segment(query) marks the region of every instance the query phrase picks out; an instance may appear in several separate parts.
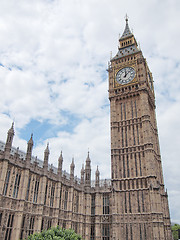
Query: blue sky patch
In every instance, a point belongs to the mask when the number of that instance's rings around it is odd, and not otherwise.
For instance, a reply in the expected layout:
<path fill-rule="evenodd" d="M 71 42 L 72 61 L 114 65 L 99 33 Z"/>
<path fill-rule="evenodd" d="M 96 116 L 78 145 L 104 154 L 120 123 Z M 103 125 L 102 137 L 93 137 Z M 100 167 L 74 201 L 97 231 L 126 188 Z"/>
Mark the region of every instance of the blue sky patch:
<path fill-rule="evenodd" d="M 30 138 L 32 132 L 33 133 L 34 145 L 47 139 L 54 137 L 56 137 L 59 131 L 64 131 L 72 134 L 74 130 L 74 129 L 80 121 L 80 118 L 72 114 L 71 115 L 68 111 L 64 111 L 63 110 L 62 115 L 67 119 L 66 124 L 60 125 L 56 125 L 52 124 L 47 120 L 41 122 L 41 121 L 34 120 L 34 119 L 29 122 L 24 128 L 20 129 L 19 134 L 20 138 L 25 139 L 27 142 Z"/>

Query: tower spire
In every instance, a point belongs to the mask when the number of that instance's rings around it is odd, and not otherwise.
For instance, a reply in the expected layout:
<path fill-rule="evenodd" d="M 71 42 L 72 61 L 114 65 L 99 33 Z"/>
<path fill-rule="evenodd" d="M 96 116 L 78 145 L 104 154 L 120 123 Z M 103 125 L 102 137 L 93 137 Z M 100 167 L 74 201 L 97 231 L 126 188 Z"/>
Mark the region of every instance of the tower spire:
<path fill-rule="evenodd" d="M 33 134 L 31 134 L 30 140 L 28 142 L 27 147 L 26 160 L 28 164 L 30 163 L 32 154 L 33 142 Z"/>
<path fill-rule="evenodd" d="M 90 187 L 91 185 L 91 161 L 89 155 L 89 150 L 88 153 L 86 160 L 85 171 L 85 185 L 86 187 Z"/>
<path fill-rule="evenodd" d="M 61 151 L 58 161 L 58 175 L 61 176 L 62 176 L 62 168 L 63 160 L 62 151 Z"/>
<path fill-rule="evenodd" d="M 127 23 L 129 17 L 128 16 L 126 12 L 125 19 Z"/>
<path fill-rule="evenodd" d="M 130 37 L 133 35 L 130 30 L 128 22 L 128 17 L 126 13 L 125 19 L 126 23 L 124 31 L 121 37 L 119 38 L 121 39 L 125 38 Z"/>
<path fill-rule="evenodd" d="M 5 147 L 5 151 L 8 152 L 10 152 L 11 151 L 12 143 L 14 135 L 14 123 L 13 121 L 11 128 L 8 130 L 6 143 Z"/>
<path fill-rule="evenodd" d="M 74 162 L 74 158 L 73 156 L 72 161 L 70 167 L 70 179 L 73 180 L 74 178 L 74 172 L 75 166 Z"/>
<path fill-rule="evenodd" d="M 47 143 L 47 146 L 44 152 L 44 159 L 43 168 L 47 170 L 48 170 L 48 163 L 50 151 L 49 150 L 49 143 Z"/>
<path fill-rule="evenodd" d="M 99 187 L 100 177 L 99 179 L 100 173 L 97 165 L 97 169 L 95 175 L 95 187 Z"/>

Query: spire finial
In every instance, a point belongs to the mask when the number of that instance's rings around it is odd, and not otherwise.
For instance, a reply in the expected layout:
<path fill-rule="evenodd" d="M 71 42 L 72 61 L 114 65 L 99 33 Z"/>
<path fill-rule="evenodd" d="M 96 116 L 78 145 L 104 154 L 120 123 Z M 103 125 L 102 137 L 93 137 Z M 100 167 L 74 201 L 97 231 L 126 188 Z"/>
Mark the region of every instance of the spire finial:
<path fill-rule="evenodd" d="M 28 144 L 32 144 L 33 146 L 33 133 L 31 133 L 31 136 L 28 142 Z"/>
<path fill-rule="evenodd" d="M 128 22 L 128 18 L 129 18 L 127 14 L 127 12 L 125 16 L 126 24 Z"/>
<path fill-rule="evenodd" d="M 62 150 L 61 152 L 58 160 L 61 161 L 63 161 Z"/>
<path fill-rule="evenodd" d="M 45 151 L 47 153 L 49 153 L 49 142 L 47 142 L 47 145 Z"/>
<path fill-rule="evenodd" d="M 97 164 L 96 174 L 99 174 L 99 171 L 98 166 Z"/>

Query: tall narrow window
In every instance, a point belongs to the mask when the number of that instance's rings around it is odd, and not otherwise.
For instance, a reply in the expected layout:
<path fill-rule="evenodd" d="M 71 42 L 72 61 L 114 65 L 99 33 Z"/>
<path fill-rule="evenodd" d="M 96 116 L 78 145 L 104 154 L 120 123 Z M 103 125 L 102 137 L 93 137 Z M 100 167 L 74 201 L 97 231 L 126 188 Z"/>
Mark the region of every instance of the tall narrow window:
<path fill-rule="evenodd" d="M 138 208 L 138 212 L 140 212 L 140 208 L 139 197 L 139 191 L 137 191 L 137 198 Z"/>
<path fill-rule="evenodd" d="M 41 228 L 41 232 L 44 228 L 44 219 L 42 217 Z"/>
<path fill-rule="evenodd" d="M 126 121 L 126 104 L 124 102 L 124 117 Z"/>
<path fill-rule="evenodd" d="M 6 230 L 5 239 L 3 240 L 11 240 L 11 234 L 13 226 L 14 214 L 9 214 L 7 226 Z"/>
<path fill-rule="evenodd" d="M 8 194 L 7 193 L 8 185 L 9 184 L 10 172 L 11 170 L 10 169 L 7 171 L 5 183 L 3 194 L 4 195 Z"/>
<path fill-rule="evenodd" d="M 127 203 L 126 196 L 126 192 L 124 192 L 124 197 L 125 209 L 125 213 L 127 213 Z"/>
<path fill-rule="evenodd" d="M 67 204 L 68 196 L 68 192 L 66 188 L 65 192 L 64 203 L 64 207 L 65 211 L 67 208 Z"/>
<path fill-rule="evenodd" d="M 103 214 L 109 214 L 109 195 L 103 195 Z"/>
<path fill-rule="evenodd" d="M 124 190 L 126 190 L 126 181 L 124 181 Z"/>
<path fill-rule="evenodd" d="M 141 157 L 139 152 L 139 162 L 140 172 L 140 176 L 142 176 L 142 172 L 141 161 Z"/>
<path fill-rule="evenodd" d="M 132 224 L 130 224 L 130 228 L 131 240 L 133 240 L 133 233 L 132 228 Z"/>
<path fill-rule="evenodd" d="M 123 177 L 126 178 L 125 163 L 124 154 L 123 156 Z"/>
<path fill-rule="evenodd" d="M 132 189 L 134 189 L 134 180 L 132 180 Z"/>
<path fill-rule="evenodd" d="M 91 197 L 91 215 L 95 215 L 95 195 L 94 193 Z"/>
<path fill-rule="evenodd" d="M 13 194 L 13 198 L 17 198 L 18 193 L 19 189 L 19 187 L 21 175 L 22 174 L 18 173 L 16 175 L 15 181 Z"/>
<path fill-rule="evenodd" d="M 137 111 L 136 100 L 135 101 L 135 115 L 137 119 Z"/>
<path fill-rule="evenodd" d="M 144 225 L 144 234 L 145 240 L 147 240 L 146 225 L 145 223 Z"/>
<path fill-rule="evenodd" d="M 137 128 L 137 140 L 139 146 L 139 132 L 138 125 L 136 126 Z"/>
<path fill-rule="evenodd" d="M 127 154 L 127 177 L 130 177 L 129 170 L 129 156 Z"/>
<path fill-rule="evenodd" d="M 131 100 L 131 108 L 132 118 L 134 118 L 133 106 L 133 102 Z"/>
<path fill-rule="evenodd" d="M 130 180 L 128 180 L 128 189 L 130 189 Z"/>
<path fill-rule="evenodd" d="M 0 226 L 1 226 L 2 214 L 2 212 L 0 212 Z"/>
<path fill-rule="evenodd" d="M 125 127 L 125 136 L 126 148 L 128 146 L 127 133 L 127 127 Z"/>
<path fill-rule="evenodd" d="M 145 179 L 145 188 L 149 187 L 148 186 L 147 183 L 147 179 Z"/>
<path fill-rule="evenodd" d="M 129 212 L 132 213 L 131 204 L 131 200 L 130 191 L 129 193 Z"/>
<path fill-rule="evenodd" d="M 29 228 L 29 235 L 33 234 L 34 230 L 34 222 L 35 218 L 33 215 L 30 219 Z"/>
<path fill-rule="evenodd" d="M 28 184 L 27 188 L 26 197 L 26 201 L 28 201 L 30 188 L 31 178 L 31 176 L 29 176 Z"/>
<path fill-rule="evenodd" d="M 124 147 L 124 135 L 123 128 L 122 126 L 121 131 L 122 143 L 122 147 Z"/>
<path fill-rule="evenodd" d="M 139 186 L 139 179 L 136 179 L 136 187 L 138 190 Z"/>
<path fill-rule="evenodd" d="M 48 187 L 48 183 L 46 183 L 45 194 L 44 201 L 44 205 L 46 205 L 47 193 Z"/>
<path fill-rule="evenodd" d="M 79 196 L 77 192 L 76 201 L 76 212 L 80 211 L 79 210 Z"/>
<path fill-rule="evenodd" d="M 123 120 L 123 107 L 121 102 L 121 120 Z"/>
<path fill-rule="evenodd" d="M 25 216 L 23 214 L 23 218 L 21 226 L 21 230 L 20 239 L 24 239 L 23 235 L 24 231 L 25 221 Z"/>
<path fill-rule="evenodd" d="M 126 223 L 126 240 L 128 240 L 128 225 Z"/>
<path fill-rule="evenodd" d="M 105 240 L 110 240 L 109 227 L 109 225 L 105 224 L 104 223 L 102 230 L 102 239 Z"/>
<path fill-rule="evenodd" d="M 93 225 L 95 224 L 91 225 L 91 233 L 90 240 L 95 240 L 95 225 Z"/>
<path fill-rule="evenodd" d="M 34 195 L 33 202 L 36 203 L 37 203 L 38 192 L 39 188 L 39 180 L 36 180 L 34 190 Z"/>
<path fill-rule="evenodd" d="M 120 190 L 122 190 L 122 182 L 120 181 L 119 185 L 120 183 Z"/>
<path fill-rule="evenodd" d="M 136 176 L 138 176 L 137 164 L 136 153 L 134 154 L 135 158 L 135 164 Z"/>
<path fill-rule="evenodd" d="M 142 234 L 141 223 L 140 226 L 140 240 L 142 240 Z"/>
<path fill-rule="evenodd" d="M 53 207 L 54 199 L 55 186 L 56 185 L 52 184 L 51 189 L 50 203 L 50 207 Z"/>
<path fill-rule="evenodd" d="M 133 134 L 134 146 L 136 144 L 135 139 L 135 138 L 134 125 L 132 126 L 133 130 Z"/>
<path fill-rule="evenodd" d="M 52 220 L 50 218 L 48 221 L 47 229 L 51 228 L 52 222 Z"/>
<path fill-rule="evenodd" d="M 144 195 L 142 190 L 142 211 L 144 212 L 145 211 L 144 202 Z"/>
<path fill-rule="evenodd" d="M 62 192 L 62 187 L 61 185 L 60 193 L 59 206 L 60 210 L 61 208 L 61 204 Z"/>

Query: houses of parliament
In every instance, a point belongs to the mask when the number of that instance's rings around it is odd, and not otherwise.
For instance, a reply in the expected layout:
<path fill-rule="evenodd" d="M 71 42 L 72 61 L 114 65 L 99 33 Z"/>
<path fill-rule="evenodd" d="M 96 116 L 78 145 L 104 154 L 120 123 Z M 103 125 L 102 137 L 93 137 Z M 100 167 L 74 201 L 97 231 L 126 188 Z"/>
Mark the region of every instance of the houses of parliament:
<path fill-rule="evenodd" d="M 15 240 L 26 239 L 29 235 L 57 225 L 63 228 L 72 228 L 86 240 L 172 240 L 168 202 L 168 197 L 164 187 L 162 167 L 155 111 L 155 98 L 152 74 L 142 52 L 138 47 L 135 37 L 129 27 L 128 19 L 126 17 L 125 29 L 119 40 L 118 52 L 110 61 L 108 65 L 109 83 L 110 117 L 111 139 L 111 179 L 107 180 L 100 179 L 100 173 L 97 167 L 94 181 L 91 180 L 91 160 L 88 152 L 85 165 L 81 170 L 80 178 L 74 177 L 74 160 L 70 166 L 70 173 L 63 172 L 63 156 L 61 151 L 58 161 L 58 167 L 56 168 L 48 163 L 49 155 L 49 146 L 45 148 L 43 161 L 32 156 L 33 144 L 33 135 L 28 142 L 26 152 L 13 148 L 14 125 L 8 130 L 6 142 L 0 141 L 0 240 Z"/>

